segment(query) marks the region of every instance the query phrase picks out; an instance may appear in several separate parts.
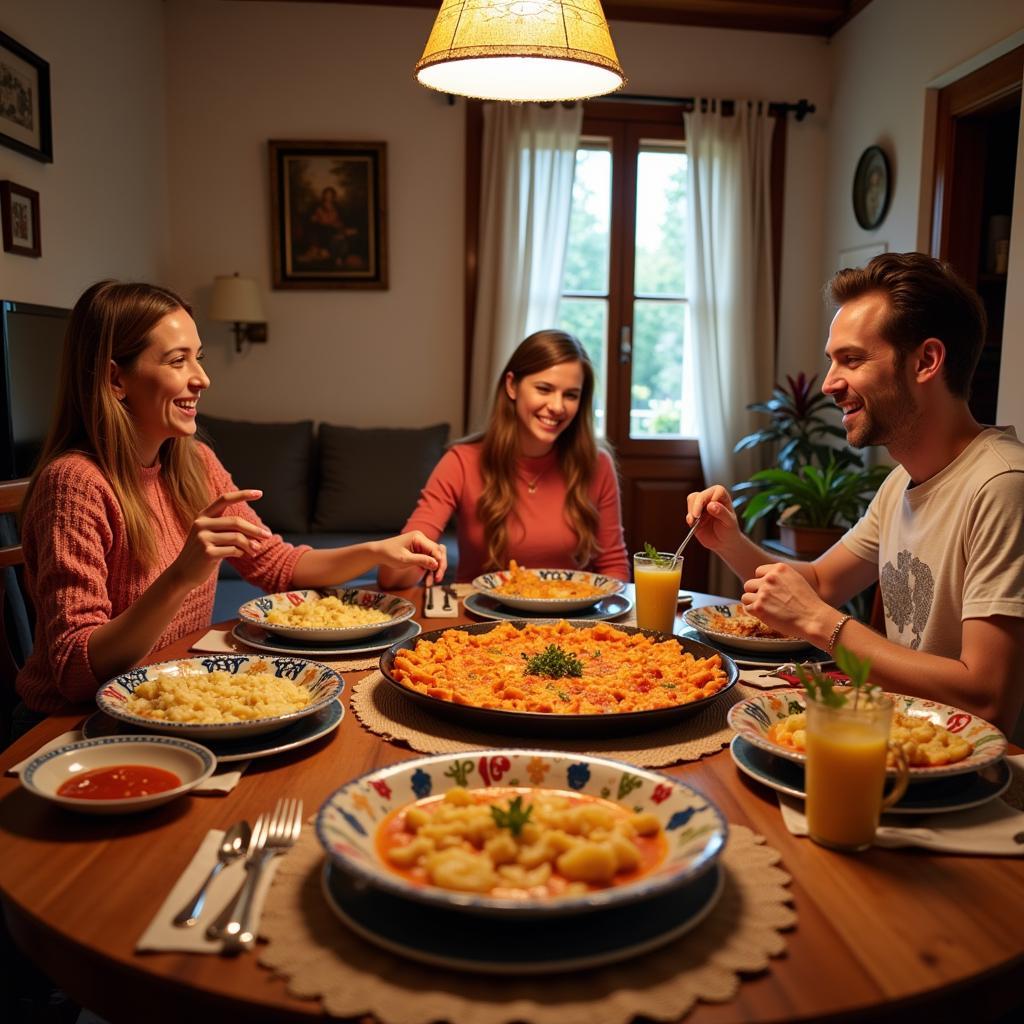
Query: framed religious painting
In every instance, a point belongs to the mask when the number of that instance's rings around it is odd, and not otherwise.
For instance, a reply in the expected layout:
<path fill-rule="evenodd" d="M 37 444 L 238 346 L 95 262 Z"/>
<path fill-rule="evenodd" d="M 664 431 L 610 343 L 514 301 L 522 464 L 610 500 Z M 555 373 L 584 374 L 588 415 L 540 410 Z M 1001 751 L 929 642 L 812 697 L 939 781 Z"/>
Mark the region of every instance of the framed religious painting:
<path fill-rule="evenodd" d="M 43 162 L 53 161 L 49 63 L 5 34 L 0 31 L 0 144 Z"/>
<path fill-rule="evenodd" d="M 40 212 L 39 193 L 9 181 L 0 181 L 0 225 L 2 229 L 3 250 L 9 253 L 31 257 L 41 257 Z"/>
<path fill-rule="evenodd" d="M 386 142 L 295 141 L 271 140 L 269 146 L 272 232 L 273 288 L 278 289 L 387 289 Z"/>

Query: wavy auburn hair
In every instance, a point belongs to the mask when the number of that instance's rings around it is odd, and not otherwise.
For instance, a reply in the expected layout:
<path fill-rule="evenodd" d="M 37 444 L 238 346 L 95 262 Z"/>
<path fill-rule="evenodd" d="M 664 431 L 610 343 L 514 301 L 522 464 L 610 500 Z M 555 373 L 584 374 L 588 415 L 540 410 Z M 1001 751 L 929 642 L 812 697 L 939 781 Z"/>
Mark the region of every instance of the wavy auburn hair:
<path fill-rule="evenodd" d="M 596 473 L 598 452 L 593 425 L 594 370 L 586 351 L 574 336 L 561 330 L 542 330 L 529 336 L 518 346 L 499 376 L 492 403 L 489 421 L 482 442 L 481 462 L 483 490 L 477 505 L 477 514 L 483 526 L 486 545 L 486 568 L 500 568 L 507 564 L 508 542 L 508 518 L 514 511 L 516 496 L 516 464 L 519 453 L 518 424 L 515 403 L 506 392 L 506 379 L 510 372 L 515 381 L 566 362 L 580 362 L 583 374 L 583 382 L 577 414 L 555 442 L 560 467 L 566 486 L 566 515 L 579 540 L 573 556 L 578 566 L 586 566 L 596 552 L 597 542 L 598 514 L 589 496 L 589 487 Z"/>
<path fill-rule="evenodd" d="M 156 545 L 150 525 L 152 515 L 143 496 L 135 428 L 129 410 L 115 397 L 110 380 L 111 362 L 129 371 L 149 343 L 149 333 L 168 314 L 182 309 L 191 316 L 191 308 L 181 297 L 162 287 L 141 283 L 123 283 L 107 280 L 91 286 L 75 303 L 65 335 L 54 417 L 37 466 L 30 481 L 22 508 L 26 509 L 40 475 L 48 464 L 67 452 L 79 452 L 94 460 L 111 486 L 124 516 L 129 545 L 150 568 L 156 561 Z M 207 477 L 192 436 L 167 439 L 160 448 L 158 457 L 174 511 L 186 529 L 210 499 Z"/>

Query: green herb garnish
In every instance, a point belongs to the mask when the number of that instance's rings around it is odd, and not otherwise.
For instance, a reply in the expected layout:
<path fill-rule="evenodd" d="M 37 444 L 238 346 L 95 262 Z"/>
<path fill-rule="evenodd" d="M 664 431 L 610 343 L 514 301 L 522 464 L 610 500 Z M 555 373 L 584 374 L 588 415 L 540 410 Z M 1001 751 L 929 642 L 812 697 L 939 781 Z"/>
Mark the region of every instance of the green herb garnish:
<path fill-rule="evenodd" d="M 520 656 L 527 662 L 523 675 L 540 675 L 555 679 L 566 677 L 581 677 L 583 673 L 583 664 L 574 654 L 566 652 L 555 644 L 550 644 L 542 653 L 530 656 L 524 653 Z"/>
<path fill-rule="evenodd" d="M 869 660 L 859 658 L 841 645 L 837 645 L 834 652 L 835 661 L 840 670 L 849 677 L 848 687 L 853 693 L 853 708 L 857 707 L 862 695 L 865 703 L 873 703 L 881 692 L 880 687 L 869 682 L 871 664 Z M 808 698 L 831 707 L 843 707 L 849 702 L 848 693 L 837 692 L 833 681 L 822 673 L 819 666 L 795 665 L 795 671 L 797 676 L 807 693 Z"/>
<path fill-rule="evenodd" d="M 506 811 L 495 805 L 490 806 L 491 814 L 498 828 L 508 828 L 513 837 L 518 837 L 523 827 L 530 819 L 533 808 L 532 804 L 524 809 L 522 805 L 523 798 L 521 795 L 510 800 Z"/>
<path fill-rule="evenodd" d="M 672 557 L 661 554 L 651 543 L 645 541 L 644 546 L 644 555 L 656 566 L 660 568 L 667 568 L 673 561 Z"/>

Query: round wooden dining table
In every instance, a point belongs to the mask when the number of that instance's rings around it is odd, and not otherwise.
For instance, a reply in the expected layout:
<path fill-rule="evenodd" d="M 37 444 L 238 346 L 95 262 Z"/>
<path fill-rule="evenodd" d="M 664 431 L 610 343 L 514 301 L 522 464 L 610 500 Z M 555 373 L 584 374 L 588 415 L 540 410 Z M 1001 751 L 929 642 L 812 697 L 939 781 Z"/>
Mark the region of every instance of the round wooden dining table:
<path fill-rule="evenodd" d="M 310 812 L 342 783 L 369 770 L 417 755 L 371 734 L 348 711 L 339 729 L 309 746 L 252 762 L 234 791 L 222 796 L 190 796 L 143 814 L 119 817 L 79 816 L 32 795 L 14 777 L 0 776 L 0 894 L 9 930 L 18 946 L 72 998 L 112 1022 L 307 1021 L 323 1015 L 319 1002 L 291 997 L 284 980 L 258 965 L 257 957 L 134 952 L 135 944 L 208 831 L 244 818 L 252 820 L 281 797 L 301 797 Z M 995 1021 L 1024 1001 L 1024 858 L 943 855 L 918 849 L 874 849 L 855 855 L 836 853 L 791 835 L 783 824 L 775 794 L 737 771 L 727 748 L 709 757 L 666 769 L 714 800 L 728 821 L 749 826 L 782 854 L 782 867 L 792 876 L 791 891 L 798 924 L 786 934 L 786 952 L 761 973 L 744 979 L 734 999 L 722 1004 L 698 1003 L 685 1018 L 693 1024 L 835 1020 Z M 90 710 L 79 708 L 47 719 L 0 754 L 0 766 L 7 769 L 62 732 L 78 727 Z M 202 630 L 151 656 L 153 661 L 185 656 Z M 470 620 L 422 620 L 427 630 Z M 345 700 L 362 672 L 346 672 Z M 420 606 L 423 591 L 400 591 Z M 714 602 L 709 595 L 695 595 L 695 605 Z"/>

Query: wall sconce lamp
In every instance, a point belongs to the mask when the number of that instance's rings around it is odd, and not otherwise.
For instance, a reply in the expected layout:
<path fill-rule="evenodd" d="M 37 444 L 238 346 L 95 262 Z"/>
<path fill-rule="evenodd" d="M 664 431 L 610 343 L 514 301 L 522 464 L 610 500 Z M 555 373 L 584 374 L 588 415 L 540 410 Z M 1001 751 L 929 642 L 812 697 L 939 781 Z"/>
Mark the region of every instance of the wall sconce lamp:
<path fill-rule="evenodd" d="M 267 326 L 258 285 L 254 278 L 240 277 L 237 272 L 233 276 L 219 275 L 215 278 L 209 313 L 210 318 L 215 321 L 233 323 L 236 352 L 242 352 L 242 342 L 265 343 L 268 339 Z"/>

